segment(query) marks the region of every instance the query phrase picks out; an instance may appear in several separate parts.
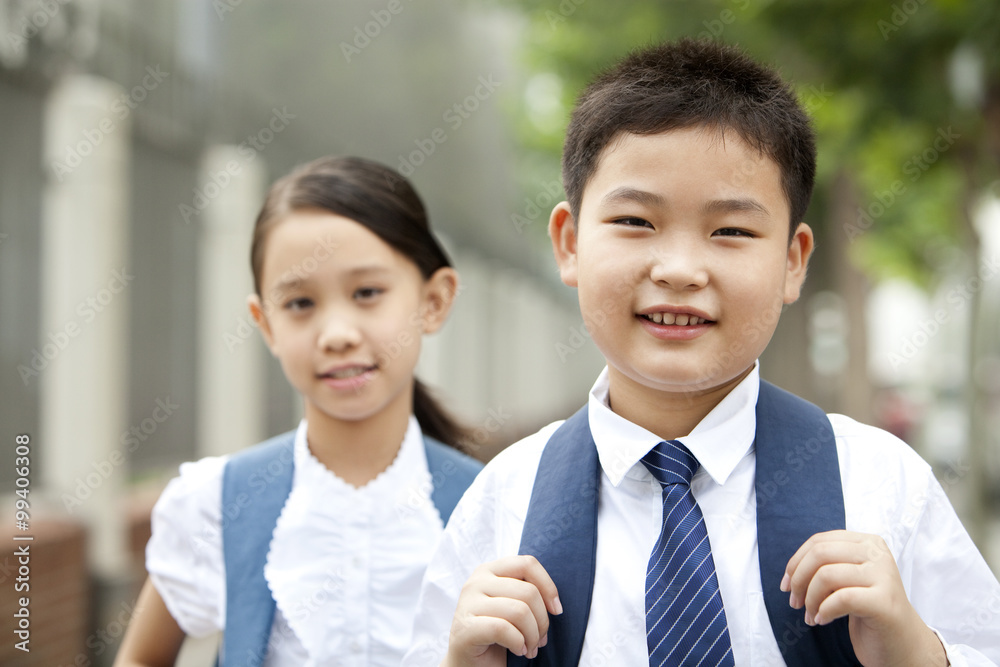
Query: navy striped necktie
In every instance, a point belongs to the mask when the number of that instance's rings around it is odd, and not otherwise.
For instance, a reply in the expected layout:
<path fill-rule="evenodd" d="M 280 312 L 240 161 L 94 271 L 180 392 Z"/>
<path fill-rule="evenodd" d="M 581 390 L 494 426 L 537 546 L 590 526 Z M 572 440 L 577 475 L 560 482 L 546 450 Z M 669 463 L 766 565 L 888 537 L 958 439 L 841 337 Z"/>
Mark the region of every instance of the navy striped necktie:
<path fill-rule="evenodd" d="M 663 516 L 661 533 L 649 560 L 646 579 L 646 623 L 650 667 L 735 666 L 731 642 L 704 518 L 691 491 L 690 482 L 699 465 L 697 459 L 679 441 L 663 441 L 642 458 L 642 462 L 662 486 Z"/>

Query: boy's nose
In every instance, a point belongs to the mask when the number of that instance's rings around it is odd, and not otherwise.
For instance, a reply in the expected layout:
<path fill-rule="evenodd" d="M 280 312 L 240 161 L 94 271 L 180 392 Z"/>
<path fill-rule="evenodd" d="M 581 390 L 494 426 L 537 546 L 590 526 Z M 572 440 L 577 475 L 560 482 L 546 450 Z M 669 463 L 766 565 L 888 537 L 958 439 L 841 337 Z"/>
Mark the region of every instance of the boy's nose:
<path fill-rule="evenodd" d="M 339 351 L 359 345 L 361 341 L 361 335 L 359 327 L 348 317 L 343 314 L 331 313 L 325 317 L 319 336 L 318 344 L 323 350 Z"/>
<path fill-rule="evenodd" d="M 650 277 L 655 283 L 677 290 L 697 289 L 705 286 L 709 278 L 708 270 L 699 253 L 693 248 L 676 244 L 662 246 L 651 246 L 649 267 Z"/>

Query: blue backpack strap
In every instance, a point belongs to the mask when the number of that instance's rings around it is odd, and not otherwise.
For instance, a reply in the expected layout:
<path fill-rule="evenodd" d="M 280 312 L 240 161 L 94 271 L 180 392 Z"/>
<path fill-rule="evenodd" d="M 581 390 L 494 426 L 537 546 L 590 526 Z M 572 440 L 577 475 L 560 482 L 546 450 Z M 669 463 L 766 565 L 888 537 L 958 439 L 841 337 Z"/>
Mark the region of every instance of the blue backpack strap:
<path fill-rule="evenodd" d="M 218 663 L 224 667 L 261 664 L 266 654 L 276 606 L 264 576 L 264 569 L 274 528 L 292 488 L 294 461 L 294 430 L 240 453 L 228 461 L 224 469 L 222 502 L 223 522 L 222 526 L 227 598 L 226 627 Z M 426 435 L 424 441 L 433 488 L 431 497 L 445 524 L 464 492 L 482 468 L 482 463 Z"/>
<path fill-rule="evenodd" d="M 597 451 L 589 426 L 588 410 L 585 406 L 557 429 L 545 446 L 538 466 L 521 538 L 519 553 L 534 555 L 550 575 L 558 590 L 565 613 L 550 617 L 548 642 L 531 661 L 508 652 L 507 667 L 528 665 L 575 666 L 579 663 L 590 610 L 596 560 L 598 495 L 601 471 Z"/>
<path fill-rule="evenodd" d="M 771 626 L 784 660 L 789 667 L 860 665 L 853 651 L 846 617 L 825 626 L 806 626 L 803 611 L 792 609 L 788 603 L 788 594 L 780 591 L 779 586 L 788 560 L 809 537 L 818 532 L 846 528 L 842 485 L 834 432 L 827 416 L 820 408 L 765 381 L 761 381 L 756 411 L 756 491 L 758 544 L 762 589 Z"/>
<path fill-rule="evenodd" d="M 464 493 L 483 467 L 481 462 L 429 436 L 424 435 L 424 443 L 428 467 L 432 480 L 431 500 L 440 514 L 443 524 L 446 525 L 455 507 Z"/>
<path fill-rule="evenodd" d="M 292 487 L 294 459 L 293 448 L 295 432 L 290 431 L 236 455 L 229 460 L 224 469 L 222 491 L 222 536 L 226 583 L 226 617 L 224 635 L 218 663 L 225 667 L 241 667 L 245 665 L 260 665 L 266 653 L 276 606 L 264 577 L 264 568 L 274 528 Z"/>

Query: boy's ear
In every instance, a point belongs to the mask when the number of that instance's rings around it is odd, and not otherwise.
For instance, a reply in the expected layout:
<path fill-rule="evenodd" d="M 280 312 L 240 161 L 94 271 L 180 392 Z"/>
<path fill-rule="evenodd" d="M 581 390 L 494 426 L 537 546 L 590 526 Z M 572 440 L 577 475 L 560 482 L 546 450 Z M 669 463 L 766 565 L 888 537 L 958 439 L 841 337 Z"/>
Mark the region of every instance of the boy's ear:
<path fill-rule="evenodd" d="M 806 223 L 802 222 L 797 226 L 788 249 L 784 295 L 784 304 L 791 304 L 799 298 L 806 276 L 809 259 L 814 249 L 814 238 L 812 230 Z"/>
<path fill-rule="evenodd" d="M 548 231 L 552 244 L 554 256 L 559 269 L 561 279 L 567 286 L 577 287 L 577 226 L 568 203 L 564 201 L 555 206 L 550 216 Z"/>
<path fill-rule="evenodd" d="M 251 316 L 259 329 L 260 330 L 266 344 L 274 355 L 273 336 L 264 306 L 259 296 L 255 292 L 247 297 L 247 303 Z"/>
<path fill-rule="evenodd" d="M 436 333 L 446 321 L 459 290 L 459 280 L 457 272 L 452 267 L 441 267 L 428 279 L 425 285 L 425 297 L 422 318 L 423 333 L 427 334 Z"/>

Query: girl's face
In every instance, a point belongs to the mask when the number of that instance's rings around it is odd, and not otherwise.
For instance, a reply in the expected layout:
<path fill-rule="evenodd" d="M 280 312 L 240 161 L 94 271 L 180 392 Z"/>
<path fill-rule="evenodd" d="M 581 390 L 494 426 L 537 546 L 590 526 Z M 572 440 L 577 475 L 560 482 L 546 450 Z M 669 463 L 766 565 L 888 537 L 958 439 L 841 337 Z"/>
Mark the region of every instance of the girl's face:
<path fill-rule="evenodd" d="M 426 281 L 415 264 L 361 224 L 326 211 L 309 209 L 292 212 L 272 228 L 267 236 L 260 279 L 261 295 L 250 295 L 249 306 L 272 353 L 279 359 L 286 377 L 305 400 L 305 417 L 311 421 L 329 419 L 355 422 L 386 415 L 386 410 L 408 415 L 412 409 L 413 374 L 420 352 L 422 334 L 436 331 L 445 320 L 457 287 L 457 276 L 451 268 L 440 269 Z"/>

